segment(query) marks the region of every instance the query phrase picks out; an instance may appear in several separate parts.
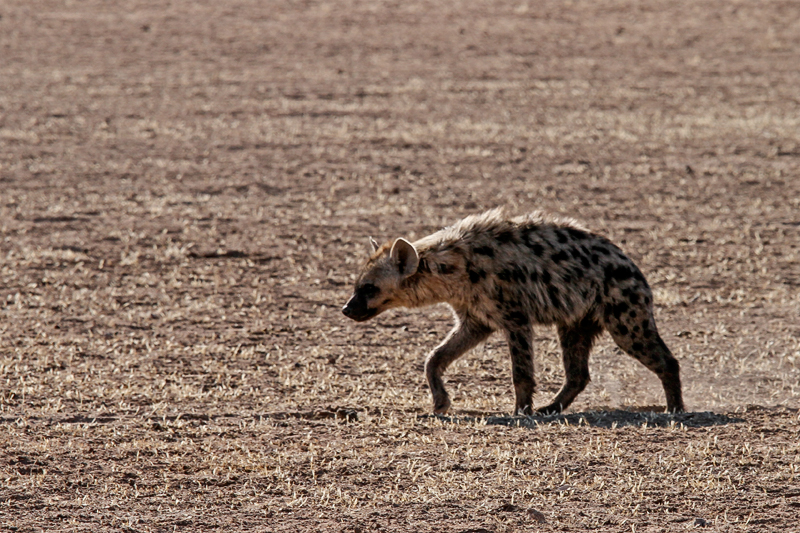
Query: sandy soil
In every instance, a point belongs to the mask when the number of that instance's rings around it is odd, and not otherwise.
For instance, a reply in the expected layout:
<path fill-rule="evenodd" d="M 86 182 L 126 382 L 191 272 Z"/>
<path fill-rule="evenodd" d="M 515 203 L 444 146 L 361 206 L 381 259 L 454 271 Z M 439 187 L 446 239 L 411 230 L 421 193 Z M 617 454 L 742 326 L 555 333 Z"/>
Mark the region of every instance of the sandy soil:
<path fill-rule="evenodd" d="M 462 533 L 526 531 L 793 531 L 800 512 L 800 311 L 800 6 L 795 2 L 586 1 L 394 2 L 337 0 L 329 2 L 157 2 L 9 0 L 0 4 L 0 531 L 442 531 Z M 620 244 L 642 268 L 655 290 L 659 328 L 682 365 L 688 414 L 667 416 L 658 379 L 603 338 L 592 359 L 592 383 L 563 417 L 512 419 L 513 395 L 506 347 L 498 335 L 453 366 L 446 376 L 454 407 L 448 418 L 433 418 L 421 366 L 426 352 L 446 334 L 452 322 L 446 308 L 390 312 L 367 324 L 350 323 L 339 312 L 367 250 L 367 238 L 420 237 L 473 212 L 499 205 L 517 214 L 538 209 L 576 218 Z M 563 376 L 554 331 L 536 330 L 537 404 L 544 404 L 558 390 Z"/>

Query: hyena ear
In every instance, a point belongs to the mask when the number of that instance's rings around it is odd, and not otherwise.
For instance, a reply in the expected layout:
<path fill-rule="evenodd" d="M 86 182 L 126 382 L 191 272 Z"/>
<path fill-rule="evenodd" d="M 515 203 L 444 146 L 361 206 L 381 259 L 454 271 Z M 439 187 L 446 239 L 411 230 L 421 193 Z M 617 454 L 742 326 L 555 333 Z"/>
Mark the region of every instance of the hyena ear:
<path fill-rule="evenodd" d="M 399 238 L 394 241 L 390 254 L 390 257 L 398 267 L 401 276 L 408 277 L 416 272 L 419 264 L 419 257 L 417 252 L 413 245 L 404 239 Z"/>
<path fill-rule="evenodd" d="M 373 254 L 378 250 L 379 246 L 378 242 L 372 237 L 370 235 L 369 240 L 369 241 L 371 252 L 369 253 Z"/>

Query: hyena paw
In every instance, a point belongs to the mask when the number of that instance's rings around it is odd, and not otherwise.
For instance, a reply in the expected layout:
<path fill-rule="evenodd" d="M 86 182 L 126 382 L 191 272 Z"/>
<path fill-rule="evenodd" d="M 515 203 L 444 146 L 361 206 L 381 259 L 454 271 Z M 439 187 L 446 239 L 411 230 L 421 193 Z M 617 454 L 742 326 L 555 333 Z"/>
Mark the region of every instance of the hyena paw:
<path fill-rule="evenodd" d="M 562 408 L 560 404 L 553 403 L 544 407 L 540 408 L 536 410 L 536 414 L 547 416 L 548 415 L 553 415 L 558 414 L 562 412 Z"/>
<path fill-rule="evenodd" d="M 531 405 L 527 405 L 520 407 L 518 406 L 515 410 L 515 416 L 532 416 L 534 413 Z"/>
<path fill-rule="evenodd" d="M 451 405 L 450 399 L 445 396 L 444 398 L 434 399 L 434 413 L 438 415 L 443 415 L 447 413 Z"/>

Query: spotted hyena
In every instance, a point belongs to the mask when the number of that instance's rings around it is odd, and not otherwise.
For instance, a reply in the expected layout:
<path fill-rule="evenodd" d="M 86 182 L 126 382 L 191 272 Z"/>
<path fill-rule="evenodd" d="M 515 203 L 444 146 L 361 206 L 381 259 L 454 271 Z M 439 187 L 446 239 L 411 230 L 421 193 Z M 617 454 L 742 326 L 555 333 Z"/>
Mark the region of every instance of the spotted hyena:
<path fill-rule="evenodd" d="M 658 375 L 665 390 L 668 412 L 684 411 L 678 363 L 658 333 L 654 319 L 652 292 L 640 270 L 619 248 L 603 237 L 592 233 L 570 220 L 558 219 L 536 213 L 514 218 L 506 218 L 500 209 L 462 219 L 464 220 L 413 243 L 401 239 L 379 246 L 371 240 L 373 252 L 357 279 L 354 293 L 342 310 L 352 320 L 364 321 L 394 307 L 420 307 L 443 302 L 452 307 L 457 323 L 446 339 L 427 356 L 424 369 L 432 393 L 434 413 L 446 413 L 451 403 L 441 378 L 447 366 L 496 331 L 503 331 L 510 349 L 517 414 L 532 414 L 535 385 L 532 351 L 532 324 L 556 324 L 561 345 L 566 381 L 552 403 L 535 411 L 542 414 L 557 413 L 569 406 L 590 380 L 588 362 L 594 341 L 603 330 L 608 330 L 618 346 Z"/>

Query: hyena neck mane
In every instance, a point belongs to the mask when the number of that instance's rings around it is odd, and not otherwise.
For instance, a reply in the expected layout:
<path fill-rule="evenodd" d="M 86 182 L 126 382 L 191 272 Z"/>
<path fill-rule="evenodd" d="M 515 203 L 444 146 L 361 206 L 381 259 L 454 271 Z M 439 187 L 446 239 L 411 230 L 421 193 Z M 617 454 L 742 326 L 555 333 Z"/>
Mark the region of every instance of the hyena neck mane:
<path fill-rule="evenodd" d="M 401 282 L 403 297 L 403 306 L 411 308 L 423 307 L 449 301 L 449 287 L 438 273 L 440 265 L 430 253 L 421 252 L 419 264 L 416 272 Z"/>
<path fill-rule="evenodd" d="M 453 277 L 464 272 L 465 259 L 463 253 L 458 249 L 457 241 L 446 239 L 441 239 L 439 234 L 435 234 L 413 243 L 419 255 L 419 264 L 415 273 L 402 281 L 401 286 L 403 297 L 403 306 L 411 308 L 423 307 L 441 303 L 457 304 L 461 297 L 459 289 L 462 285 L 453 282 Z"/>

